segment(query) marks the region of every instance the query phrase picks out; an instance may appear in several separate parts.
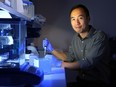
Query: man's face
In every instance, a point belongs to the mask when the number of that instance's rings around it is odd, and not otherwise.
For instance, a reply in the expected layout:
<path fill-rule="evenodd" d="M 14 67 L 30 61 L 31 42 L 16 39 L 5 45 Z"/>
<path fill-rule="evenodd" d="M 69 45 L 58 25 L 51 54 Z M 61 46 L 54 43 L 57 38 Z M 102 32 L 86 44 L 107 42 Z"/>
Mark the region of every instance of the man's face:
<path fill-rule="evenodd" d="M 70 15 L 72 28 L 75 29 L 73 30 L 80 34 L 83 33 L 87 32 L 87 28 L 89 23 L 89 17 L 87 17 L 83 9 L 81 8 L 77 8 L 73 10 Z"/>

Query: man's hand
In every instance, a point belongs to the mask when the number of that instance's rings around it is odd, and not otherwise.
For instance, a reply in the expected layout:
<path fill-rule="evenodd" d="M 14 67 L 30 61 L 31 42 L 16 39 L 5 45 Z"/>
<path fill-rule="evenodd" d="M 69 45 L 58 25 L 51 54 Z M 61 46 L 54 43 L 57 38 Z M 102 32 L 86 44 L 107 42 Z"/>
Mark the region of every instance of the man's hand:
<path fill-rule="evenodd" d="M 70 63 L 66 62 L 62 61 L 61 67 L 64 68 L 68 68 L 69 64 Z"/>
<path fill-rule="evenodd" d="M 62 62 L 62 63 L 61 67 L 64 68 L 75 69 L 79 69 L 80 68 L 80 64 L 76 61 L 77 62 Z"/>
<path fill-rule="evenodd" d="M 51 44 L 47 38 L 46 37 L 43 41 L 43 47 L 45 50 L 45 47 L 48 52 L 52 52 L 54 49 Z"/>

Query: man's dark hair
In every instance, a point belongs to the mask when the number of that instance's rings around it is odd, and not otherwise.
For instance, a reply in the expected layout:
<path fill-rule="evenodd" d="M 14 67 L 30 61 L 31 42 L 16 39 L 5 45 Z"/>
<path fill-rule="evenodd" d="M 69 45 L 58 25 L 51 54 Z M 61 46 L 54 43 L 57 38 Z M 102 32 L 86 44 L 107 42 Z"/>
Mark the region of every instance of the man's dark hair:
<path fill-rule="evenodd" d="M 78 8 L 82 8 L 85 12 L 87 17 L 91 17 L 90 16 L 88 8 L 81 4 L 77 4 L 79 5 L 75 5 L 75 6 L 71 8 L 69 15 L 69 17 L 71 13 L 74 9 Z"/>

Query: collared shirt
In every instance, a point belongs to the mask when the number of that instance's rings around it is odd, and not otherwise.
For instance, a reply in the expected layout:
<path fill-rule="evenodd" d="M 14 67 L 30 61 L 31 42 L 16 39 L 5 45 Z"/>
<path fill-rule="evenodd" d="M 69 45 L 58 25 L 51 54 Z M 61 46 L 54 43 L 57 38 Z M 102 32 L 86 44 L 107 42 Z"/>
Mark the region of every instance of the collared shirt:
<path fill-rule="evenodd" d="M 75 34 L 72 40 L 71 45 L 69 48 L 69 53 L 66 55 L 68 56 L 67 61 L 71 61 L 70 62 L 74 61 L 78 61 L 80 65 L 80 69 L 77 71 L 79 71 L 79 75 L 81 78 L 90 80 L 94 81 L 99 80 L 103 81 L 107 83 L 109 80 L 110 71 L 109 67 L 110 57 L 110 53 L 109 55 L 110 51 L 109 46 L 108 39 L 107 35 L 102 31 L 98 30 L 95 29 L 91 26 L 88 36 L 83 39 L 80 37 L 78 33 Z"/>

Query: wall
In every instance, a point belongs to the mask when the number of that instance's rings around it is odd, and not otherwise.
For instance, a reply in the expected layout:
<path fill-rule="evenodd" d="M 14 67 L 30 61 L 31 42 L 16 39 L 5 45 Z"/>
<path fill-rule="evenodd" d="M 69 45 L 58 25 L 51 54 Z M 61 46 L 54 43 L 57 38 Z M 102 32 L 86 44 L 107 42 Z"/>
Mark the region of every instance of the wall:
<path fill-rule="evenodd" d="M 42 44 L 42 39 L 46 37 L 50 40 L 54 48 L 63 50 L 67 50 L 70 43 L 72 37 L 74 33 L 73 29 L 71 28 L 70 21 L 68 15 L 71 7 L 76 4 L 81 3 L 87 6 L 90 11 L 91 19 L 91 23 L 96 29 L 100 29 L 104 31 L 110 36 L 116 36 L 116 28 L 115 30 L 116 21 L 115 23 L 116 17 L 116 13 L 115 8 L 116 10 L 116 4 L 115 6 L 116 1 L 114 0 L 100 0 L 102 1 L 94 0 L 34 0 L 35 10 L 35 14 L 42 14 L 47 19 L 45 24 L 42 28 L 41 33 L 40 31 L 41 35 L 40 37 L 35 39 L 35 45 L 37 45 L 40 49 Z"/>

